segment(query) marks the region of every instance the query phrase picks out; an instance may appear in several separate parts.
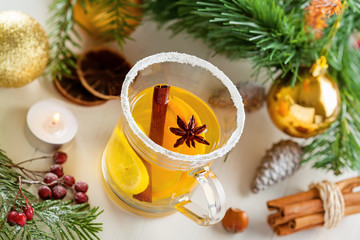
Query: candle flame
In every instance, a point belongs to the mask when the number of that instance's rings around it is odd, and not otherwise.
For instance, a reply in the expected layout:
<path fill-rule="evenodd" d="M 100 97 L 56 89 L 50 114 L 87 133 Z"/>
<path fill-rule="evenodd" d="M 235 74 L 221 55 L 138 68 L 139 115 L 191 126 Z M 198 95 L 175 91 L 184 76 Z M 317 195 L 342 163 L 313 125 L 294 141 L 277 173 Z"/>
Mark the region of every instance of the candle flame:
<path fill-rule="evenodd" d="M 59 114 L 58 112 L 54 114 L 52 118 L 52 124 L 55 125 L 59 122 L 60 118 L 60 112 Z"/>

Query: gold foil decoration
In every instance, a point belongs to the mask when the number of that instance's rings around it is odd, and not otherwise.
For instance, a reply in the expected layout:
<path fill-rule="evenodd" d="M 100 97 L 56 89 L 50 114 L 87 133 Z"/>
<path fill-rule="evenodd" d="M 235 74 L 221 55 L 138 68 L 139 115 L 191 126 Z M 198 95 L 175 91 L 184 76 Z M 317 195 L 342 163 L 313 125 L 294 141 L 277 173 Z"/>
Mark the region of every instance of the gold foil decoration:
<path fill-rule="evenodd" d="M 319 134 L 329 128 L 331 124 L 335 121 L 340 111 L 340 94 L 337 85 L 331 77 L 327 73 L 313 76 L 309 68 L 299 68 L 299 76 L 302 80 L 297 82 L 294 87 L 289 86 L 292 77 L 292 73 L 287 74 L 284 79 L 277 79 L 271 87 L 270 91 L 267 98 L 267 106 L 270 117 L 276 126 L 281 130 L 291 136 L 306 138 Z"/>
<path fill-rule="evenodd" d="M 44 30 L 38 22 L 29 16 L 23 13 L 15 11 L 4 11 L 0 13 L 0 87 L 10 88 L 21 87 L 31 82 L 40 76 L 43 72 L 47 64 L 49 57 L 49 43 L 48 38 Z"/>
<path fill-rule="evenodd" d="M 325 56 L 321 56 L 312 66 L 310 70 L 310 73 L 315 77 L 322 75 L 324 75 L 327 71 L 328 66 L 327 61 Z"/>

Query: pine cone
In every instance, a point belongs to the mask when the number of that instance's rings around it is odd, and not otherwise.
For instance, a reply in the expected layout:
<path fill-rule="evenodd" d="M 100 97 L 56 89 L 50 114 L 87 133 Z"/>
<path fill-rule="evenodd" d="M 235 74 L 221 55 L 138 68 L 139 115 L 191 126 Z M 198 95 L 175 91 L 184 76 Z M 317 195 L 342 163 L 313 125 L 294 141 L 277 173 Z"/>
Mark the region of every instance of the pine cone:
<path fill-rule="evenodd" d="M 291 175 L 299 168 L 302 155 L 302 150 L 301 146 L 297 143 L 290 140 L 281 140 L 281 141 L 273 145 L 271 149 L 266 151 L 266 152 L 251 184 L 251 188 L 252 192 L 256 193 L 261 190 L 263 190 L 272 185 L 282 180 Z"/>
<path fill-rule="evenodd" d="M 260 109 L 262 107 L 266 97 L 265 94 L 265 87 L 249 82 L 241 83 L 235 84 L 243 100 L 245 111 L 250 112 Z M 226 90 L 222 89 L 213 95 L 209 98 L 209 102 L 212 106 L 217 107 L 225 107 L 232 106 L 232 102 L 230 96 Z"/>

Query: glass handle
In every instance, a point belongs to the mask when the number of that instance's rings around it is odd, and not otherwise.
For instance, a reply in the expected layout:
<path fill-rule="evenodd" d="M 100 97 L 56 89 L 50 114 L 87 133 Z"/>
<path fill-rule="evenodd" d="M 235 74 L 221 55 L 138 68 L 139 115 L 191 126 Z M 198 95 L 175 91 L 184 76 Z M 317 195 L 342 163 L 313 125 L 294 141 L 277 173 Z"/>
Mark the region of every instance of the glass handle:
<path fill-rule="evenodd" d="M 199 168 L 189 173 L 196 178 L 205 195 L 208 206 L 204 208 L 195 203 L 191 201 L 189 193 L 182 195 L 173 200 L 172 205 L 180 212 L 192 220 L 200 225 L 206 226 L 215 224 L 222 220 L 225 213 L 225 202 L 226 200 L 224 191 L 222 186 L 220 182 L 216 176 L 207 165 L 206 167 Z"/>

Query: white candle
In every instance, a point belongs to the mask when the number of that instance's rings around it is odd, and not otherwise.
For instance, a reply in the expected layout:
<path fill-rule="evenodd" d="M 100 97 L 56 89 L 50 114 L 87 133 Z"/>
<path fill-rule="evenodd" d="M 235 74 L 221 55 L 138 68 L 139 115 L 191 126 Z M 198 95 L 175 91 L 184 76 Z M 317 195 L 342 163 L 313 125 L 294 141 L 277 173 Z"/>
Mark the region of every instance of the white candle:
<path fill-rule="evenodd" d="M 74 115 L 66 106 L 64 102 L 54 99 L 46 99 L 33 104 L 27 113 L 26 122 L 26 135 L 30 143 L 36 148 L 44 152 L 51 152 L 56 150 L 68 143 L 75 137 L 78 127 L 77 121 Z"/>

